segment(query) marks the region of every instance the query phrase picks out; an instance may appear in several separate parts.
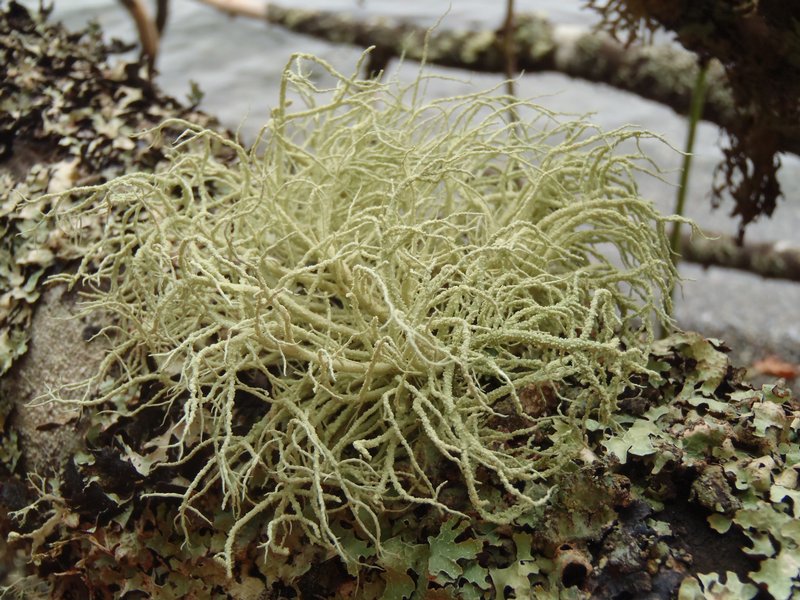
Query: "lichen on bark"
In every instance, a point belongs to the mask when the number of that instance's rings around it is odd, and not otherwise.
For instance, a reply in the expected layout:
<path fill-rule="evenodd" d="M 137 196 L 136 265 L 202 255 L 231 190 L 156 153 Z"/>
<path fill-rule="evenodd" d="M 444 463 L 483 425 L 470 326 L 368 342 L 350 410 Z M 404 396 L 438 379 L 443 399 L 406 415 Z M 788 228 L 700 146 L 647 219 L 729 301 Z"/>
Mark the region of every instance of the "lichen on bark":
<path fill-rule="evenodd" d="M 398 91 L 340 76 L 341 87 L 277 114 L 273 126 L 286 126 L 252 153 L 200 125 L 180 124 L 187 132 L 162 165 L 96 189 L 95 204 L 80 190 L 58 208 L 104 228 L 60 229 L 87 260 L 79 277 L 90 285 L 91 300 L 111 310 L 107 372 L 83 405 L 84 435 L 63 466 L 46 475 L 25 469 L 8 403 L 0 404 L 0 517 L 3 593 L 10 597 L 284 598 L 289 597 L 423 598 L 598 597 L 663 590 L 689 598 L 718 593 L 749 598 L 759 590 L 781 599 L 791 593 L 796 571 L 781 575 L 797 558 L 798 404 L 778 388 L 746 389 L 717 342 L 682 333 L 651 346 L 633 315 L 647 305 L 610 292 L 620 275 L 591 244 L 629 232 L 621 254 L 630 258 L 624 278 L 644 288 L 650 268 L 636 269 L 647 256 L 668 280 L 670 262 L 647 244 L 664 236 L 647 225 L 661 222 L 627 185 L 629 159 L 610 152 L 624 132 L 581 139 L 595 131 L 540 115 L 539 129 L 521 130 L 499 119 L 507 104 L 478 95 L 424 108 Z M 351 444 L 375 415 L 392 416 L 412 451 L 397 447 L 395 471 L 409 485 L 416 460 L 435 487 L 428 503 L 362 496 L 358 468 L 384 456 L 389 445 Z M 286 486 L 323 493 L 301 495 L 288 509 L 332 533 L 350 560 L 345 562 L 308 524 L 284 530 L 280 548 L 264 548 L 275 512 L 263 511 L 237 527 L 236 516 Z M 509 525 L 489 513 L 520 501 L 500 477 L 513 459 L 530 456 L 540 479 L 509 478 L 515 493 L 548 500 L 521 512 Z M 464 459 L 472 452 L 497 462 L 474 469 L 479 497 L 492 503 L 480 513 L 470 497 Z M 425 393 L 374 402 L 393 373 Z M 344 488 L 374 512 L 381 533 L 378 546 L 366 511 L 346 510 Z M 446 458 L 414 417 L 414 403 L 427 409 L 432 434 L 448 444 Z M 447 427 L 460 418 L 466 432 L 488 448 L 466 448 Z M 317 96 L 303 69 L 287 74 L 309 99 Z M 30 344 L 57 345 L 37 328 Z M 529 222 L 511 226 L 511 206 Z M 329 455 L 345 464 L 337 481 Z M 38 433 L 44 440 L 56 430 L 47 422 Z M 359 128 L 359 115 L 382 115 Z M 68 399 L 63 379 L 50 385 Z M 248 341 L 248 353 L 237 353 L 236 341 Z M 330 508 L 321 524 L 314 507 Z M 248 492 L 235 499 L 231 482 Z M 18 363 L 2 382 L 24 371 Z M 380 149 L 395 160 L 375 161 Z M 204 337 L 221 317 L 224 327 Z M 355 326 L 344 314 L 364 316 Z M 58 298 L 46 293 L 44 309 Z"/>
<path fill-rule="evenodd" d="M 182 123 L 186 130 L 165 169 L 154 174 L 130 174 L 99 187 L 74 189 L 66 208 L 53 210 L 64 226 L 84 215 L 107 214 L 102 238 L 84 243 L 82 266 L 73 280 L 94 288 L 86 309 L 111 313 L 115 324 L 106 330 L 116 346 L 96 376 L 97 384 L 121 371 L 107 394 L 74 399 L 86 407 L 103 406 L 120 393 L 148 385 L 155 392 L 134 409 L 164 407 L 166 434 L 178 455 L 158 468 L 178 468 L 201 454 L 208 460 L 181 493 L 181 522 L 186 532 L 207 491 L 221 486 L 224 504 L 236 517 L 222 556 L 231 571 L 237 534 L 255 518 L 267 523 L 266 551 L 286 553 L 285 539 L 295 529 L 354 564 L 329 523 L 330 515 L 345 511 L 380 551 L 380 513 L 404 505 L 428 505 L 463 516 L 467 507 L 453 508 L 441 499 L 440 463 L 451 462 L 466 489 L 470 510 L 491 522 L 507 523 L 550 497 L 537 483 L 555 475 L 580 448 L 570 436 L 522 445 L 519 440 L 547 439 L 563 426 L 585 431 L 588 422 L 608 423 L 633 375 L 644 373 L 655 320 L 666 321 L 674 273 L 664 232 L 666 220 L 637 195 L 632 172 L 648 165 L 644 157 L 616 150 L 644 134 L 633 129 L 599 133 L 586 123 L 563 120 L 523 101 L 513 105 L 530 119 L 527 128 L 514 133 L 506 99 L 483 92 L 425 103 L 420 99 L 424 76 L 408 88 L 344 76 L 319 59 L 297 55 L 284 72 L 278 105 L 257 146 L 248 150 L 211 131 Z M 532 415 L 520 402 L 523 388 L 552 384 L 560 407 Z M 318 89 L 307 74 L 312 65 L 338 82 L 332 90 Z M 487 499 L 487 477 L 504 490 L 504 502 Z M 508 426 L 497 425 L 498 402 L 509 399 Z M 218 147 L 228 147 L 236 158 L 224 163 L 214 157 Z M 599 249 L 613 246 L 617 264 Z"/>

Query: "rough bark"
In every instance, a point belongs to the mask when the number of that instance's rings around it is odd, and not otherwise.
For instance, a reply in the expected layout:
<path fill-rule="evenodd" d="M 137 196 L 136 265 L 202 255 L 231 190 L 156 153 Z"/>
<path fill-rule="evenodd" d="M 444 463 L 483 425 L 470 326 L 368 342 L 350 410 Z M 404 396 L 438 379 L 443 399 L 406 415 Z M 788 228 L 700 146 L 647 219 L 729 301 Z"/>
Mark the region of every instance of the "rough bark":
<path fill-rule="evenodd" d="M 49 394 L 58 393 L 66 386 L 76 385 L 87 379 L 97 370 L 109 346 L 99 338 L 92 340 L 100 328 L 89 319 L 78 315 L 78 294 L 66 291 L 66 285 L 48 287 L 42 294 L 38 310 L 34 313 L 29 331 L 32 342 L 29 349 L 6 376 L 0 379 L 0 395 L 14 400 L 15 409 L 11 417 L 11 425 L 20 436 L 21 459 L 26 470 L 44 475 L 52 475 L 61 469 L 65 460 L 79 448 L 79 443 L 85 432 L 85 424 L 81 419 L 81 409 L 74 405 L 43 401 Z M 83 386 L 64 393 L 66 397 L 80 398 L 87 390 Z"/>
<path fill-rule="evenodd" d="M 625 46 L 607 34 L 554 25 L 541 16 L 520 14 L 516 18 L 515 42 L 517 51 L 517 68 L 527 73 L 552 71 L 593 82 L 603 83 L 663 104 L 680 114 L 686 114 L 699 65 L 697 55 L 673 45 Z M 358 19 L 346 14 L 298 9 L 251 0 L 224 2 L 217 0 L 199 0 L 228 13 L 261 19 L 294 32 L 336 43 L 344 43 L 364 47 L 374 46 L 384 60 L 404 56 L 409 59 L 426 61 L 437 65 L 483 72 L 504 73 L 506 63 L 502 30 L 462 31 L 439 29 L 431 31 L 424 26 L 383 18 Z M 734 128 L 738 118 L 729 82 L 720 63 L 712 61 L 708 75 L 709 88 L 703 118 L 727 129 Z M 800 154 L 800 133 L 794 128 L 777 134 L 781 151 Z M 427 55 L 424 49 L 428 35 Z"/>

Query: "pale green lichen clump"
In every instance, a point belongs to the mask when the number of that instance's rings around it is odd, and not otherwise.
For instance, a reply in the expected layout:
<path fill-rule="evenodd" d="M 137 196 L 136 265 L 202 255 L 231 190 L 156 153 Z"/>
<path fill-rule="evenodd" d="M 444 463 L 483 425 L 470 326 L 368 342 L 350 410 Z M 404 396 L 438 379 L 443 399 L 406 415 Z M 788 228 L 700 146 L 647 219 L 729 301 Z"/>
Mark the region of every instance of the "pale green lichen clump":
<path fill-rule="evenodd" d="M 174 453 L 146 469 L 187 463 L 198 456 L 211 456 L 192 479 L 173 478 L 185 528 L 199 515 L 213 519 L 213 509 L 201 501 L 210 489 L 222 490 L 226 506 L 236 517 L 223 557 L 230 570 L 236 535 L 255 522 L 267 523 L 266 549 L 286 553 L 282 540 L 301 529 L 310 541 L 333 549 L 351 561 L 328 522 L 331 515 L 348 510 L 362 532 L 380 548 L 379 513 L 422 503 L 504 524 L 546 500 L 553 476 L 580 451 L 584 432 L 608 423 L 619 396 L 634 375 L 645 372 L 655 321 L 665 321 L 674 274 L 662 217 L 637 194 L 632 175 L 641 156 L 620 154 L 620 146 L 644 135 L 631 129 L 602 134 L 582 121 L 565 122 L 525 102 L 513 108 L 531 121 L 510 125 L 508 101 L 486 92 L 422 103 L 422 79 L 407 88 L 343 76 L 318 59 L 298 55 L 285 70 L 279 104 L 256 147 L 250 150 L 189 122 L 166 171 L 125 176 L 99 187 L 77 190 L 87 198 L 60 215 L 83 245 L 86 258 L 75 278 L 91 286 L 87 310 L 102 310 L 114 319 L 107 329 L 116 345 L 96 379 L 116 378 L 104 395 L 79 401 L 98 408 L 147 388 L 138 406 L 160 407 L 172 427 L 157 440 L 172 444 Z M 89 211 L 102 215 L 106 226 L 101 241 L 80 241 L 80 217 Z M 448 478 L 460 477 L 469 497 L 456 506 L 441 494 Z M 333 90 L 319 90 L 303 69 L 310 63 L 337 81 Z"/>

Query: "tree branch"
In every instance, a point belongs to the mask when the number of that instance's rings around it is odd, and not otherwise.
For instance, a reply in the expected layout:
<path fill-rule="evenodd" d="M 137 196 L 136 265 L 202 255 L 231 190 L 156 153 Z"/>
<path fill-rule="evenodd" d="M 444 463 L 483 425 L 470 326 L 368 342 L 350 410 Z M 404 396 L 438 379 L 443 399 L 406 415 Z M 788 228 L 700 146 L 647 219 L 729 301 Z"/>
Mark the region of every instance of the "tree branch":
<path fill-rule="evenodd" d="M 766 243 L 747 243 L 739 245 L 735 236 L 713 234 L 714 239 L 686 234 L 682 236 L 682 259 L 689 262 L 698 263 L 704 266 L 716 266 L 744 270 L 768 278 L 777 278 L 800 282 L 800 246 L 781 241 Z"/>
<path fill-rule="evenodd" d="M 667 106 L 685 116 L 690 105 L 691 93 L 699 67 L 696 54 L 675 46 L 625 46 L 606 34 L 576 29 L 570 26 L 556 26 L 540 16 L 519 14 L 516 18 L 515 36 L 517 68 L 528 73 L 554 71 L 573 77 L 606 84 Z M 334 43 L 344 43 L 362 47 L 375 46 L 384 55 L 418 60 L 422 58 L 427 28 L 415 24 L 378 17 L 358 19 L 346 14 L 295 9 L 256 0 L 199 0 L 230 14 L 259 18 L 297 33 L 308 35 Z M 431 33 L 426 61 L 442 66 L 484 72 L 505 73 L 506 64 L 503 29 L 496 31 L 470 31 L 436 30 Z M 707 76 L 708 90 L 703 119 L 727 128 L 743 117 L 736 113 L 729 83 L 721 65 L 712 60 Z M 778 132 L 781 150 L 800 155 L 800 126 L 788 125 Z"/>

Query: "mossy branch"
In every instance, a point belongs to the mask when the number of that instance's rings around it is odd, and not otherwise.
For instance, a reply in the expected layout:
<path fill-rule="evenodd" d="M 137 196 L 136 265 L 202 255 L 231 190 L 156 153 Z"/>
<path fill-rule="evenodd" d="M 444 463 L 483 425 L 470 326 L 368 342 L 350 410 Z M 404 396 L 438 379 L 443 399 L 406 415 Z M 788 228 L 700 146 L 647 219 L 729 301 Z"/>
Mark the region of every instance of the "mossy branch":
<path fill-rule="evenodd" d="M 679 114 L 686 115 L 700 62 L 694 53 L 671 45 L 627 46 L 600 32 L 578 30 L 569 26 L 557 26 L 539 15 L 517 14 L 515 35 L 516 65 L 520 72 L 531 73 L 553 71 L 584 80 L 606 84 L 667 106 Z M 291 31 L 336 43 L 350 44 L 363 48 L 374 46 L 380 49 L 382 60 L 403 56 L 413 60 L 421 60 L 427 28 L 412 23 L 382 18 L 356 18 L 348 14 L 300 9 L 254 0 L 238 0 L 234 3 L 215 0 L 200 0 L 226 12 L 261 19 Z M 437 29 L 431 33 L 426 58 L 427 63 L 473 71 L 504 73 L 507 64 L 503 31 Z M 703 118 L 728 130 L 736 130 L 744 117 L 737 109 L 728 79 L 721 65 L 712 59 L 707 76 L 708 92 Z M 800 155 L 800 127 L 781 122 L 774 132 L 780 150 Z"/>
<path fill-rule="evenodd" d="M 774 278 L 800 282 L 800 247 L 797 243 L 781 242 L 758 243 L 752 242 L 740 243 L 736 237 L 728 235 L 707 233 L 702 236 L 692 236 L 684 233 L 681 245 L 682 259 L 702 265 L 744 270 L 765 278 Z"/>

